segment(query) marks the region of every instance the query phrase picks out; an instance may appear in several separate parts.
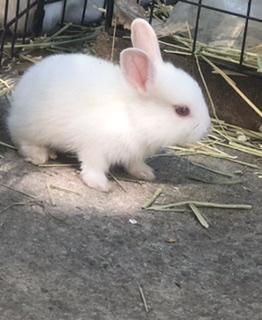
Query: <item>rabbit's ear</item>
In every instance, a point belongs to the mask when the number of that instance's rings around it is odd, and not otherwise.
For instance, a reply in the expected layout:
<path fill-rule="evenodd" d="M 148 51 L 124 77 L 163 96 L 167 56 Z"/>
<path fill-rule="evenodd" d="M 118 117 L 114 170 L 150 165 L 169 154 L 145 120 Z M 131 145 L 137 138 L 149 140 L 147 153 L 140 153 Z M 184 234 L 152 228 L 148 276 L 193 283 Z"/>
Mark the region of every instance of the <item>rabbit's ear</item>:
<path fill-rule="evenodd" d="M 155 63 L 164 61 L 162 59 L 160 50 L 157 37 L 153 29 L 149 23 L 143 19 L 139 18 L 137 18 L 132 22 L 131 27 L 131 37 L 132 43 L 134 48 L 137 48 L 142 50 L 146 52 L 154 64 Z"/>
<path fill-rule="evenodd" d="M 141 50 L 133 48 L 129 48 L 122 51 L 120 55 L 120 64 L 122 72 L 125 78 L 129 84 L 140 92 L 143 93 L 147 92 L 148 88 L 152 83 L 154 79 L 154 67 L 151 61 L 146 53 Z"/>

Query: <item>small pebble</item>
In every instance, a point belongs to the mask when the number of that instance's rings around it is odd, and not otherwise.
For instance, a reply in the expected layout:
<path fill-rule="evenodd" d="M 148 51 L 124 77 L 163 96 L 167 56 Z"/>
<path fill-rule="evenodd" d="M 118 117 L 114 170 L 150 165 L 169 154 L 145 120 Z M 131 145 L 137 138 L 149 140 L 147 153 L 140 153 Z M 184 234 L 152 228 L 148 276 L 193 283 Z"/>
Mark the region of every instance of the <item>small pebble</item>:
<path fill-rule="evenodd" d="M 241 142 L 246 142 L 247 141 L 247 137 L 244 135 L 242 134 L 237 136 L 237 140 Z"/>
<path fill-rule="evenodd" d="M 239 175 L 243 175 L 243 171 L 241 170 L 237 170 L 233 173 Z"/>
<path fill-rule="evenodd" d="M 129 222 L 132 224 L 138 224 L 137 220 L 135 219 L 129 219 Z"/>
<path fill-rule="evenodd" d="M 166 242 L 172 244 L 176 243 L 176 240 L 174 239 L 167 239 Z"/>

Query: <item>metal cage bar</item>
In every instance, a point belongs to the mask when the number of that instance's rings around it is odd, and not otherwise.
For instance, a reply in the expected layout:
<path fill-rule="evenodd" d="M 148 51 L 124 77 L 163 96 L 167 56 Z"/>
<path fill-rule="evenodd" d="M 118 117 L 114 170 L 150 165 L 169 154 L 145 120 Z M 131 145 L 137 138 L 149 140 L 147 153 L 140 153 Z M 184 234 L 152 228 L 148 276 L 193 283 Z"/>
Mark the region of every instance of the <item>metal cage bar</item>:
<path fill-rule="evenodd" d="M 202 3 L 202 0 L 199 0 L 198 5 L 199 5 L 198 7 L 196 19 L 195 28 L 194 36 L 193 40 L 192 51 L 194 53 L 196 48 L 196 44 L 197 38 L 199 27 L 200 16 L 202 5 L 201 7 Z"/>
<path fill-rule="evenodd" d="M 32 0 L 27 0 L 27 4 L 26 9 L 27 9 L 25 19 L 25 21 L 23 33 L 23 43 L 25 43 L 25 41 L 27 30 L 28 25 L 29 11 L 30 1 Z"/>
<path fill-rule="evenodd" d="M 4 28 L 6 28 L 7 20 L 8 12 L 9 0 L 6 0 L 5 4 L 5 8 L 4 23 Z"/>
<path fill-rule="evenodd" d="M 149 22 L 151 25 L 152 22 L 154 11 L 155 0 L 152 0 L 151 6 L 150 7 L 150 11 Z"/>
<path fill-rule="evenodd" d="M 12 36 L 11 47 L 11 54 L 13 57 L 15 48 L 15 43 L 17 36 L 17 31 L 18 19 L 15 19 L 14 27 L 14 31 Z M 17 0 L 16 7 L 16 17 L 18 16 L 19 12 L 20 4 L 20 0 Z"/>
<path fill-rule="evenodd" d="M 62 11 L 61 24 L 63 24 L 64 23 L 65 15 L 67 7 L 67 0 L 63 0 L 63 7 Z"/>
<path fill-rule="evenodd" d="M 81 24 L 83 24 L 85 19 L 85 17 L 87 6 L 88 0 L 85 0 L 83 8 L 81 20 Z"/>
<path fill-rule="evenodd" d="M 9 0 L 6 0 L 5 5 L 4 21 L 3 24 L 3 30 L 1 34 L 0 47 L 0 66 L 1 64 L 1 63 L 3 55 L 4 45 L 6 33 L 7 25 L 8 10 L 9 4 Z"/>
<path fill-rule="evenodd" d="M 45 0 L 37 0 L 37 4 L 36 11 L 34 15 L 33 24 L 33 34 L 34 36 L 38 36 L 41 34 L 42 30 L 43 21 L 45 12 L 44 10 Z"/>
<path fill-rule="evenodd" d="M 106 10 L 105 27 L 106 32 L 107 30 L 108 32 L 112 25 L 112 24 L 114 8 L 114 0 L 108 0 L 106 3 Z"/>
<path fill-rule="evenodd" d="M 249 0 L 248 3 L 247 10 L 247 14 L 245 19 L 245 23 L 243 36 L 241 49 L 240 60 L 239 62 L 241 66 L 242 65 L 244 58 L 245 48 L 247 35 L 249 19 L 250 12 L 251 10 L 252 0 Z"/>

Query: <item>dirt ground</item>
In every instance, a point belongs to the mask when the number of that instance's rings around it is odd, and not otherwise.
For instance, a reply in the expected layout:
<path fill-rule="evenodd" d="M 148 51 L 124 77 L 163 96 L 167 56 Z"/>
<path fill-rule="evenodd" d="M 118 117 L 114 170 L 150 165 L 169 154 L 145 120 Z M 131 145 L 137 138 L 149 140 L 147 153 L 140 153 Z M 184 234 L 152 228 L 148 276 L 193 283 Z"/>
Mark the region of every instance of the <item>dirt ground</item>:
<path fill-rule="evenodd" d="M 189 159 L 174 157 L 155 157 L 148 161 L 156 171 L 157 178 L 154 183 L 138 183 L 121 180 L 124 173 L 116 172 L 125 190 L 121 189 L 117 183 L 113 182 L 113 191 L 108 194 L 99 193 L 84 186 L 79 177 L 77 164 L 70 167 L 39 167 L 26 163 L 14 150 L 0 146 L 0 319 L 5 320 L 103 320 L 137 320 L 141 319 L 174 320 L 217 320 L 261 320 L 262 310 L 261 298 L 262 294 L 262 219 L 261 182 L 255 169 L 244 170 L 243 183 L 234 185 L 212 185 L 191 180 L 192 175 L 209 178 L 210 173 L 193 165 Z M 202 210 L 210 225 L 209 229 L 204 229 L 190 212 L 186 213 L 161 212 L 141 210 L 142 206 L 161 185 L 163 192 L 157 202 L 165 203 L 189 200 L 209 201 L 224 203 L 244 203 L 253 205 L 253 210 L 236 210 L 206 209 Z M 195 157 L 194 160 L 230 173 L 243 169 L 242 166 L 219 160 Z M 0 140 L 10 143 L 4 121 L 8 107 L 7 101 L 3 98 L 0 102 L 1 123 L 0 128 Z M 149 309 L 147 313 L 138 288 L 143 291 Z M 241 158 L 261 165 L 256 158 L 246 157 Z M 75 159 L 61 158 L 60 162 L 74 163 Z M 47 184 L 70 190 L 48 189 Z M 129 219 L 135 219 L 138 223 L 132 224 Z"/>

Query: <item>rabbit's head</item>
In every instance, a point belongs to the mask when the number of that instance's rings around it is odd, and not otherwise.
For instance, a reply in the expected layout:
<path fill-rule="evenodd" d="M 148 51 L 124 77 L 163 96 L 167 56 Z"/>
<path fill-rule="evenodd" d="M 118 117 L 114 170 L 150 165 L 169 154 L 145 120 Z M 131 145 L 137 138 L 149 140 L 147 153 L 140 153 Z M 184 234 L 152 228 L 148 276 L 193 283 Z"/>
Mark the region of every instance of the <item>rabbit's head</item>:
<path fill-rule="evenodd" d="M 200 88 L 196 81 L 188 74 L 182 70 L 175 67 L 170 63 L 164 62 L 162 59 L 158 42 L 156 35 L 152 27 L 144 20 L 139 18 L 134 20 L 131 26 L 131 36 L 133 47 L 126 49 L 121 52 L 120 61 L 121 68 L 125 78 L 129 85 L 134 88 L 143 99 L 144 104 L 148 104 L 148 108 L 152 108 L 151 112 L 155 114 L 159 119 L 159 124 L 156 130 L 159 130 L 159 134 L 163 133 L 166 137 L 166 142 L 168 143 L 181 145 L 195 142 L 207 134 L 208 129 L 210 125 L 210 119 L 207 106 Z"/>

